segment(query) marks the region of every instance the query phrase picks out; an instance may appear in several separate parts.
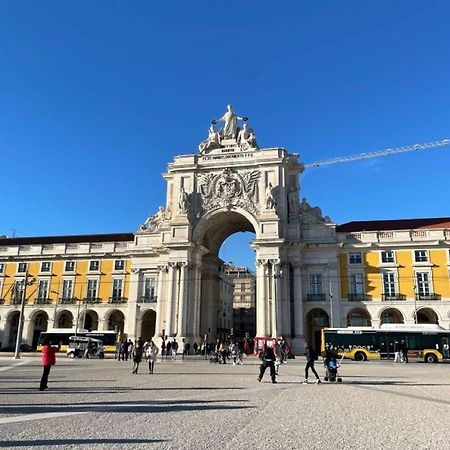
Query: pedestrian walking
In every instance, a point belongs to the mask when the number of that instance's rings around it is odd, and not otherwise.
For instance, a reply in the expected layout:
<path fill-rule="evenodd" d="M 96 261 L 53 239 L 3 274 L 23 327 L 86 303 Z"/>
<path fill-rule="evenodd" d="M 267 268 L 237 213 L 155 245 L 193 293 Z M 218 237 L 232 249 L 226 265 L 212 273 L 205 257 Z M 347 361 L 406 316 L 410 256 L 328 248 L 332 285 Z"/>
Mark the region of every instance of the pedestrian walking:
<path fill-rule="evenodd" d="M 149 364 L 149 373 L 152 374 L 154 373 L 154 366 L 157 359 L 157 355 L 159 350 L 158 348 L 153 341 L 151 341 L 147 349 L 146 353 L 146 357 Z"/>
<path fill-rule="evenodd" d="M 449 350 L 450 348 L 448 343 L 446 341 L 443 345 L 443 355 L 444 359 L 449 359 L 449 352 L 450 354 Z"/>
<path fill-rule="evenodd" d="M 199 347 L 197 343 L 198 342 L 194 342 L 193 347 L 194 355 L 198 355 L 198 351 Z"/>
<path fill-rule="evenodd" d="M 172 348 L 172 344 L 169 340 L 166 345 L 166 352 L 165 354 L 166 358 L 170 355 L 171 355 Z"/>
<path fill-rule="evenodd" d="M 60 351 L 61 345 L 60 343 L 57 347 L 53 347 L 48 337 L 45 337 L 43 342 L 42 355 L 42 359 L 43 373 L 41 379 L 39 391 L 43 391 L 48 389 L 48 378 L 50 371 L 51 367 L 56 364 L 56 358 L 55 354 Z"/>
<path fill-rule="evenodd" d="M 190 354 L 190 343 L 188 342 L 186 342 L 184 346 L 184 355 L 187 356 Z"/>
<path fill-rule="evenodd" d="M 143 352 L 143 344 L 141 339 L 139 337 L 139 339 L 134 347 L 133 356 L 133 368 L 132 372 L 133 374 L 137 374 L 138 373 L 139 365 L 142 360 Z"/>
<path fill-rule="evenodd" d="M 282 360 L 282 351 L 280 346 L 276 339 L 274 338 L 272 342 L 272 347 L 275 357 L 275 372 L 278 377 L 279 374 L 279 370 Z"/>
<path fill-rule="evenodd" d="M 394 346 L 394 363 L 401 363 L 403 359 L 402 356 L 401 347 L 399 342 L 397 341 L 395 341 Z"/>
<path fill-rule="evenodd" d="M 273 384 L 277 383 L 276 379 L 275 366 L 275 356 L 272 348 L 264 344 L 262 352 L 260 356 L 262 357 L 262 363 L 260 366 L 260 372 L 257 381 L 261 382 L 265 372 L 268 367 L 270 369 L 270 373 L 271 379 Z"/>
<path fill-rule="evenodd" d="M 128 359 L 128 349 L 127 351 L 128 345 L 126 339 L 122 339 L 122 340 L 120 343 L 119 357 L 119 361 L 124 361 Z"/>
<path fill-rule="evenodd" d="M 166 348 L 165 337 L 162 338 L 161 349 L 161 356 L 165 356 L 166 352 Z"/>
<path fill-rule="evenodd" d="M 172 350 L 172 359 L 175 360 L 177 355 L 177 350 L 178 352 L 179 345 L 175 338 L 174 339 L 171 346 Z"/>
<path fill-rule="evenodd" d="M 406 363 L 408 363 L 409 362 L 408 357 L 408 348 L 407 344 L 403 339 L 401 342 L 401 349 L 403 361 L 401 362 Z"/>
<path fill-rule="evenodd" d="M 305 380 L 302 382 L 307 385 L 308 381 L 308 376 L 309 370 L 310 368 L 316 378 L 316 384 L 322 383 L 321 382 L 321 380 L 314 367 L 314 362 L 319 359 L 318 358 L 318 354 L 317 353 L 312 346 L 309 341 L 305 341 L 305 352 L 307 363 L 305 367 Z"/>
<path fill-rule="evenodd" d="M 220 340 L 218 344 L 218 352 L 220 355 L 222 359 L 222 363 L 225 364 L 226 364 L 226 360 L 228 352 L 227 346 L 226 345 L 224 341 Z"/>
<path fill-rule="evenodd" d="M 131 359 L 132 359 L 134 345 L 131 339 L 128 339 L 127 346 L 127 351 L 126 360 Z"/>

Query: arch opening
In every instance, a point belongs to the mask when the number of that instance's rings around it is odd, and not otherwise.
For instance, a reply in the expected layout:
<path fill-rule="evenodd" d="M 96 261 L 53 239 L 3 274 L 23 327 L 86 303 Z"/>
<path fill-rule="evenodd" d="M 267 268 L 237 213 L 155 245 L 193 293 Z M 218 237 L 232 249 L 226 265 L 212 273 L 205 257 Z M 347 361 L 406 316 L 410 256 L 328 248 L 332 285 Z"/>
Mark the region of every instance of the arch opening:
<path fill-rule="evenodd" d="M 307 313 L 306 320 L 306 326 L 307 330 L 306 334 L 307 338 L 313 345 L 317 352 L 321 351 L 320 350 L 321 338 L 321 330 L 324 328 L 329 327 L 330 322 L 328 313 L 322 309 L 318 308 L 314 308 Z"/>
<path fill-rule="evenodd" d="M 353 309 L 348 313 L 347 318 L 347 326 L 372 326 L 371 316 L 367 310 L 357 309 Z"/>
<path fill-rule="evenodd" d="M 439 319 L 437 313 L 431 308 L 422 308 L 417 311 L 417 323 L 420 324 L 439 324 Z"/>
<path fill-rule="evenodd" d="M 254 273 L 255 256 L 251 244 L 256 234 L 255 228 L 249 218 L 237 211 L 222 211 L 210 217 L 201 226 L 198 236 L 198 242 L 209 251 L 202 258 L 201 292 L 200 311 L 200 336 L 208 335 L 209 339 L 224 338 L 231 335 L 240 338 L 256 335 L 256 312 L 255 308 L 256 288 L 256 280 Z"/>
<path fill-rule="evenodd" d="M 140 336 L 144 341 L 149 341 L 153 338 L 155 334 L 156 316 L 156 312 L 150 309 L 145 312 L 142 317 L 141 326 L 141 331 Z"/>
<path fill-rule="evenodd" d="M 113 310 L 109 316 L 107 322 L 108 331 L 109 330 L 117 330 L 121 335 L 124 331 L 124 329 L 125 319 L 124 315 L 121 311 L 117 310 Z"/>
<path fill-rule="evenodd" d="M 380 324 L 387 323 L 387 324 L 392 323 L 403 324 L 404 320 L 403 316 L 399 310 L 395 308 L 387 308 L 381 313 L 380 318 Z"/>

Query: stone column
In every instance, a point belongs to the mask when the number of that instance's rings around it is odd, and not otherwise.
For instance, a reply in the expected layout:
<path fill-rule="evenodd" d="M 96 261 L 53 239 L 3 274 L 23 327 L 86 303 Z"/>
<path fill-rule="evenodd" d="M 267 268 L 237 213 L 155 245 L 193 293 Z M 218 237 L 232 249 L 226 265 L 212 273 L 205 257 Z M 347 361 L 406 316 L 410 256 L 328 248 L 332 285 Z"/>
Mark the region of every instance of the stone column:
<path fill-rule="evenodd" d="M 257 337 L 263 337 L 268 334 L 267 319 L 267 305 L 268 301 L 266 293 L 266 280 L 267 260 L 257 259 L 256 276 L 256 315 L 257 313 L 256 322 L 256 333 Z"/>
<path fill-rule="evenodd" d="M 187 263 L 183 262 L 184 263 L 180 263 L 180 288 L 179 293 L 178 314 L 177 333 L 177 337 L 181 338 L 186 337 L 186 324 L 187 314 L 186 289 L 186 281 Z"/>
<path fill-rule="evenodd" d="M 291 332 L 291 327 L 290 294 L 290 271 L 289 264 L 285 264 L 283 268 L 282 285 L 282 292 L 281 315 L 281 320 L 280 331 L 282 335 L 286 338 L 290 336 Z"/>
<path fill-rule="evenodd" d="M 130 277 L 129 295 L 128 296 L 127 313 L 125 319 L 124 330 L 127 334 L 129 338 L 133 340 L 137 338 L 137 316 L 138 308 L 137 301 L 139 292 L 140 282 L 141 275 L 139 269 L 132 269 Z"/>
<path fill-rule="evenodd" d="M 164 311 L 163 309 L 164 303 L 163 299 L 165 275 L 167 272 L 167 266 L 163 265 L 158 266 L 159 271 L 157 285 L 157 296 L 156 313 L 155 336 L 158 337 L 162 336 L 163 328 L 164 328 L 163 321 Z"/>
<path fill-rule="evenodd" d="M 279 260 L 271 260 L 272 268 L 272 290 L 271 325 L 271 336 L 275 338 L 278 337 L 280 328 L 280 308 L 281 298 L 280 279 L 280 275 Z"/>
<path fill-rule="evenodd" d="M 303 302 L 302 288 L 301 271 L 301 263 L 296 262 L 292 264 L 293 266 L 293 272 L 294 278 L 293 282 L 294 290 L 294 330 L 295 334 L 293 343 L 295 350 L 297 353 L 303 350 L 304 342 L 304 325 Z"/>
<path fill-rule="evenodd" d="M 169 263 L 168 276 L 168 284 L 166 304 L 166 336 L 173 336 L 174 332 L 174 304 L 175 301 L 174 290 L 176 274 L 177 263 Z"/>
<path fill-rule="evenodd" d="M 190 317 L 192 321 L 192 324 L 190 324 L 190 333 L 195 341 L 199 341 L 196 343 L 200 344 L 199 340 L 203 339 L 203 336 L 200 336 L 200 319 L 201 297 L 201 271 L 198 265 L 195 265 L 191 271 L 191 277 L 192 287 L 190 287 L 192 293 L 192 301 L 190 307 L 191 312 Z"/>

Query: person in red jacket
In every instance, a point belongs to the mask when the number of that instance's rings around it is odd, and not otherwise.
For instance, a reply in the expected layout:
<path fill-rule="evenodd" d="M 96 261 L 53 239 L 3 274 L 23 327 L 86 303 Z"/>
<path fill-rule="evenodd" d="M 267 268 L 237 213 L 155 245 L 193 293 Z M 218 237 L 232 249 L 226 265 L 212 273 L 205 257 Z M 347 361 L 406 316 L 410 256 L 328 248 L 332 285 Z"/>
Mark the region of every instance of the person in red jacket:
<path fill-rule="evenodd" d="M 60 350 L 61 345 L 58 345 L 58 347 L 52 347 L 50 340 L 46 337 L 43 342 L 42 357 L 43 374 L 41 379 L 39 391 L 43 391 L 48 388 L 47 384 L 50 371 L 51 367 L 56 364 L 56 358 L 55 354 Z"/>

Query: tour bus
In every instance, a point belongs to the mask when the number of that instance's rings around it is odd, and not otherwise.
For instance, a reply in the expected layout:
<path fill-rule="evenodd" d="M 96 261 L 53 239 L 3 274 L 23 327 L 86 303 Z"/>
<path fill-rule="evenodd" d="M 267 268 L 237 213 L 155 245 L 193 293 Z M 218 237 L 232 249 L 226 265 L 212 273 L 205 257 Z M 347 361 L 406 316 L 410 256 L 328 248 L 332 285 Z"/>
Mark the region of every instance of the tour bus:
<path fill-rule="evenodd" d="M 61 351 L 67 351 L 67 347 L 69 343 L 69 338 L 72 336 L 80 336 L 93 338 L 101 340 L 103 343 L 105 353 L 114 353 L 116 350 L 117 332 L 113 330 L 103 331 L 96 330 L 90 331 L 83 329 L 74 330 L 76 328 L 57 328 L 53 329 L 50 329 L 44 332 L 41 332 L 38 343 L 37 350 L 42 352 L 42 342 L 45 337 L 49 337 L 53 345 L 56 345 L 62 342 Z"/>
<path fill-rule="evenodd" d="M 394 359 L 394 343 L 405 340 L 408 350 L 408 355 L 430 363 L 435 363 L 449 358 L 450 331 L 433 324 L 418 324 L 414 325 L 394 324 L 382 324 L 380 329 L 369 327 L 327 328 L 322 329 L 321 351 L 323 355 L 328 348 L 338 351 L 339 355 L 358 361 L 364 361 L 372 359 Z"/>

